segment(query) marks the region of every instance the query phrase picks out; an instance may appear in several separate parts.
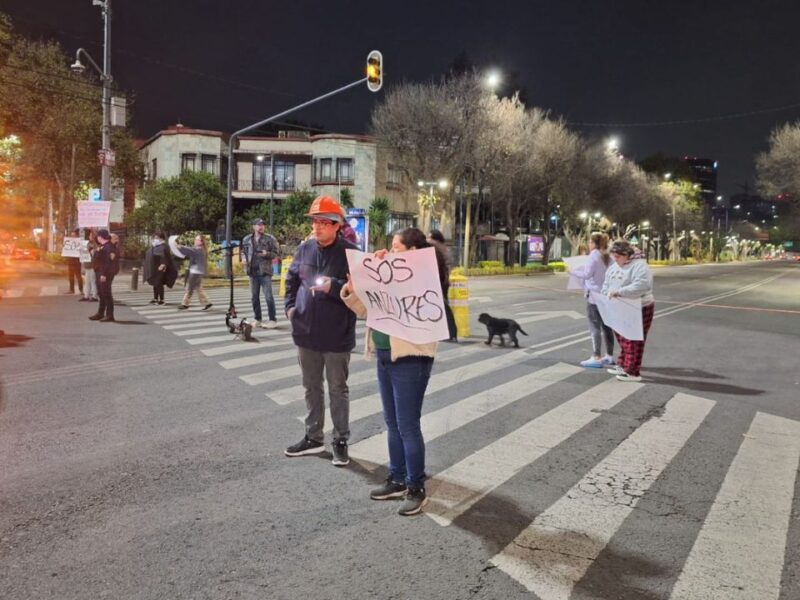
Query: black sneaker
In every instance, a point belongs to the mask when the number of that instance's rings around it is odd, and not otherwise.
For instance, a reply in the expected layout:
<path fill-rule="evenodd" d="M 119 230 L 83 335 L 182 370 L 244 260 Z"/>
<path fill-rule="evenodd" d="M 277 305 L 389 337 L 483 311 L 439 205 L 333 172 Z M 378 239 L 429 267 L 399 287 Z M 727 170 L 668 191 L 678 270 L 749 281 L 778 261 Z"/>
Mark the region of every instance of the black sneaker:
<path fill-rule="evenodd" d="M 189 306 L 181 304 L 181 305 L 178 306 L 178 310 L 188 310 L 189 308 Z"/>
<path fill-rule="evenodd" d="M 418 514 L 422 512 L 422 508 L 429 502 L 424 489 L 415 489 L 409 488 L 405 498 L 403 502 L 398 510 L 398 514 L 404 516 L 410 516 Z"/>
<path fill-rule="evenodd" d="M 159 305 L 163 305 L 166 303 L 162 300 L 158 300 L 157 303 Z"/>
<path fill-rule="evenodd" d="M 325 450 L 324 444 L 310 439 L 306 436 L 299 442 L 287 448 L 284 452 L 286 456 L 293 457 L 323 453 Z"/>
<path fill-rule="evenodd" d="M 149 304 L 153 305 L 158 303 L 158 300 L 156 299 L 152 299 L 154 300 L 149 301 Z"/>
<path fill-rule="evenodd" d="M 332 445 L 332 464 L 335 466 L 344 466 L 350 463 L 347 442 L 345 439 L 336 439 Z"/>
<path fill-rule="evenodd" d="M 204 311 L 205 311 L 211 308 L 213 305 L 212 303 L 208 303 L 201 309 Z"/>
<path fill-rule="evenodd" d="M 386 500 L 406 496 L 407 488 L 404 483 L 399 483 L 392 480 L 389 476 L 382 486 L 371 490 L 370 494 L 370 498 L 374 500 Z"/>

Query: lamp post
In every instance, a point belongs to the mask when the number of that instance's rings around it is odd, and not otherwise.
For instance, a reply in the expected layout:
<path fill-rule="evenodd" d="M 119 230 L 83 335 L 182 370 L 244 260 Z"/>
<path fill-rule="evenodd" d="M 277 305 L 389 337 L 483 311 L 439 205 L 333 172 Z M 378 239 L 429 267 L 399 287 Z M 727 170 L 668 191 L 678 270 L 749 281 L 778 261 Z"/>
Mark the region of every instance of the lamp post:
<path fill-rule="evenodd" d="M 70 67 L 73 72 L 82 73 L 86 68 L 81 62 L 80 58 L 82 54 L 100 76 L 102 84 L 102 123 L 101 146 L 101 201 L 111 201 L 110 186 L 110 167 L 113 163 L 111 156 L 110 131 L 111 102 L 110 91 L 112 79 L 110 71 L 111 54 L 110 50 L 111 42 L 111 11 L 110 0 L 92 0 L 93 5 L 101 7 L 104 21 L 104 49 L 103 66 L 102 70 L 83 48 L 79 48 L 76 52 L 76 60 Z"/>
<path fill-rule="evenodd" d="M 441 179 L 437 181 L 428 181 L 418 180 L 418 187 L 422 189 L 423 188 L 428 187 L 428 195 L 432 214 L 433 211 L 433 206 L 435 201 L 434 188 L 438 187 L 441 190 L 446 190 L 449 186 L 449 182 L 445 179 Z M 461 239 L 459 236 L 458 243 L 459 253 L 461 249 Z"/>

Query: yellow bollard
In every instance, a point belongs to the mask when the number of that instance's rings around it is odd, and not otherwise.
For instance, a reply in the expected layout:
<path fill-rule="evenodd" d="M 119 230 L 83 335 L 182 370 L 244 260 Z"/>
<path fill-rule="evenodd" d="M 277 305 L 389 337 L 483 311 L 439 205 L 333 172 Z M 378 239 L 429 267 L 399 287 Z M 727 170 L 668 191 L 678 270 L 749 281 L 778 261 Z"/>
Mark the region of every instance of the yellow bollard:
<path fill-rule="evenodd" d="M 467 284 L 468 278 L 459 274 L 451 274 L 449 278 L 450 286 L 448 293 L 449 303 L 453 313 L 457 328 L 457 334 L 459 338 L 464 338 L 470 336 L 469 309 L 468 303 L 469 295 Z"/>
<path fill-rule="evenodd" d="M 281 264 L 281 268 L 279 290 L 279 296 L 284 297 L 286 293 L 286 279 L 288 271 L 293 259 L 293 256 L 289 256 L 284 258 Z"/>

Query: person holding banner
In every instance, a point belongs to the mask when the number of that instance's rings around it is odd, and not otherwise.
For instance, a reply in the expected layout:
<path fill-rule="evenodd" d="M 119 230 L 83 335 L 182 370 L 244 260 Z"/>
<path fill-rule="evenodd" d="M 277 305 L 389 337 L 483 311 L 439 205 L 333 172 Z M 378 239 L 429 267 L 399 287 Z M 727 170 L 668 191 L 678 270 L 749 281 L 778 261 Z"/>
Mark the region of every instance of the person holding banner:
<path fill-rule="evenodd" d="M 644 257 L 627 240 L 617 240 L 612 245 L 609 251 L 614 263 L 607 270 L 601 293 L 611 298 L 636 298 L 641 300 L 643 340 L 630 340 L 615 332 L 621 349 L 617 361 L 617 366 L 607 370 L 621 381 L 641 381 L 640 371 L 646 338 L 654 316 L 655 302 L 653 294 L 653 280 L 652 273 Z"/>
<path fill-rule="evenodd" d="M 186 291 L 181 304 L 177 309 L 181 310 L 188 310 L 192 296 L 196 291 L 203 306 L 202 310 L 207 310 L 213 306 L 202 286 L 202 280 L 207 271 L 208 255 L 205 238 L 202 234 L 198 234 L 195 238 L 193 247 L 178 245 L 176 235 L 170 236 L 168 241 L 171 253 L 181 259 L 188 258 L 189 264 Z"/>
<path fill-rule="evenodd" d="M 145 255 L 143 277 L 145 281 L 153 287 L 153 298 L 149 304 L 164 305 L 165 286 L 172 288 L 177 278 L 178 274 L 170 253 L 166 246 L 164 234 L 159 230 L 155 230 L 151 243 Z"/>
<path fill-rule="evenodd" d="M 616 365 L 613 357 L 614 347 L 614 331 L 604 323 L 597 306 L 591 296 L 591 291 L 598 292 L 602 289 L 606 273 L 611 260 L 608 250 L 609 238 L 607 234 L 597 231 L 590 236 L 589 245 L 590 252 L 588 262 L 581 266 L 569 270 L 570 275 L 582 280 L 584 292 L 587 302 L 587 315 L 592 340 L 593 352 L 590 358 L 580 362 L 581 367 L 598 368 Z M 606 355 L 601 355 L 603 341 L 605 343 Z"/>
<path fill-rule="evenodd" d="M 383 486 L 370 491 L 370 499 L 383 500 L 405 497 L 397 513 L 404 517 L 419 514 L 428 501 L 425 490 L 425 444 L 421 429 L 421 410 L 438 342 L 416 343 L 367 327 L 365 356 L 369 358 L 374 354 L 377 360 L 377 376 L 387 430 L 389 461 L 389 474 Z M 440 286 L 445 286 L 447 270 L 444 257 L 438 247 L 429 243 L 421 229 L 407 228 L 394 235 L 390 252 L 399 253 L 433 247 L 435 251 Z M 367 308 L 356 294 L 352 278 L 348 277 L 348 282 L 341 291 L 342 301 L 357 315 L 364 318 L 367 314 Z M 375 253 L 376 259 L 383 259 L 387 251 L 383 250 Z"/>
<path fill-rule="evenodd" d="M 65 259 L 68 268 L 69 288 L 68 294 L 75 294 L 75 287 L 74 282 L 77 281 L 79 290 L 79 294 L 83 295 L 84 288 L 82 275 L 81 274 L 81 267 L 80 258 L 77 256 L 66 256 Z M 77 228 L 72 231 L 73 238 L 79 238 L 80 234 L 80 230 Z"/>
<path fill-rule="evenodd" d="M 81 250 L 81 263 L 83 267 L 84 282 L 84 292 L 83 301 L 98 301 L 98 294 L 96 274 L 92 266 L 92 259 L 97 247 L 96 235 L 94 230 L 90 230 L 88 240 L 85 245 Z"/>

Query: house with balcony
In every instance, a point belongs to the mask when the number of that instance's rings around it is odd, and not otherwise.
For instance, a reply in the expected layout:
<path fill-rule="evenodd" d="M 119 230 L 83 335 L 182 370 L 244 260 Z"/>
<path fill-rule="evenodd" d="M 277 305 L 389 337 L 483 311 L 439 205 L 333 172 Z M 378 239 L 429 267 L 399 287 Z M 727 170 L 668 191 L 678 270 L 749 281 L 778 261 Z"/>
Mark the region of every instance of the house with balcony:
<path fill-rule="evenodd" d="M 227 176 L 227 135 L 219 131 L 197 129 L 178 124 L 160 131 L 150 138 L 140 143 L 138 150 L 140 159 L 145 169 L 145 177 L 147 181 L 176 177 L 186 171 L 201 171 L 211 173 L 224 181 Z"/>
<path fill-rule="evenodd" d="M 417 208 L 417 187 L 406 179 L 403 170 L 391 161 L 389 153 L 378 146 L 372 137 L 361 135 L 334 134 L 312 135 L 302 131 L 280 131 L 277 137 L 243 136 L 234 150 L 235 164 L 233 196 L 239 208 L 267 201 L 278 203 L 294 191 L 306 189 L 317 195 L 328 195 L 338 199 L 344 189 L 348 190 L 356 208 L 367 209 L 377 196 L 389 199 L 391 214 L 387 227 L 388 231 L 415 224 Z"/>

